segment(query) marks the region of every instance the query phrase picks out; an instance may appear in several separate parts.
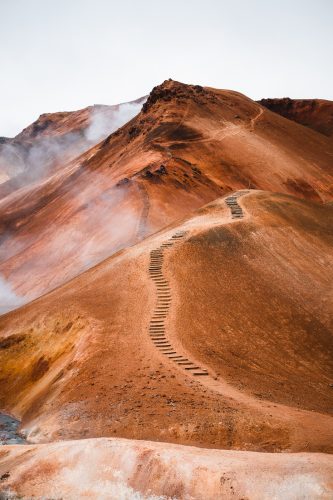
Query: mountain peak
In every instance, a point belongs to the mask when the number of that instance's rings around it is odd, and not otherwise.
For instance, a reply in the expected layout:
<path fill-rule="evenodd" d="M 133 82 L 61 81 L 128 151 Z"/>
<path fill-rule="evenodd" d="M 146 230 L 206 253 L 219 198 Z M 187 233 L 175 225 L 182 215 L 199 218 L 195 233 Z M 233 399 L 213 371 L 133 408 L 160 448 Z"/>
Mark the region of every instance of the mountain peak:
<path fill-rule="evenodd" d="M 160 85 L 154 87 L 150 93 L 146 102 L 143 107 L 143 112 L 146 113 L 156 102 L 161 101 L 170 101 L 176 99 L 187 99 L 206 92 L 208 91 L 203 87 L 199 85 L 191 85 L 169 79 L 160 84 Z"/>

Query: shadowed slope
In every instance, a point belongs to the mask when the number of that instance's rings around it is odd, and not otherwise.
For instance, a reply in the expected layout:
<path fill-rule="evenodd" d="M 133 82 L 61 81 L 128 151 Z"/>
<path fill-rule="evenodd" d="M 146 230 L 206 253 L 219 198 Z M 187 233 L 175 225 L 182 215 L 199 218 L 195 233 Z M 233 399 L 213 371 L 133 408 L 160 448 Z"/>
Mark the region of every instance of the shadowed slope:
<path fill-rule="evenodd" d="M 229 207 L 234 198 L 216 200 L 176 227 L 161 232 L 128 250 L 121 252 L 67 284 L 29 305 L 2 317 L 0 323 L 5 348 L 0 349 L 0 406 L 23 418 L 23 426 L 30 440 L 45 441 L 52 439 L 115 435 L 134 438 L 159 440 L 213 447 L 272 451 L 287 450 L 332 451 L 333 421 L 331 415 L 332 343 L 329 313 L 331 307 L 332 256 L 330 226 L 332 207 L 316 205 L 287 196 L 256 192 L 236 196 L 244 218 L 233 218 Z M 152 340 L 149 327 L 156 307 L 156 288 L 150 277 L 151 253 L 165 244 L 161 270 L 170 287 L 164 318 L 165 334 L 176 352 L 209 375 L 197 377 L 186 368 L 190 365 L 179 363 Z M 176 242 L 168 246 L 173 235 Z"/>
<path fill-rule="evenodd" d="M 279 114 L 287 118 L 332 138 L 333 132 L 333 102 L 331 101 L 320 99 L 304 99 L 277 98 L 273 99 L 261 99 L 258 103 L 274 112 Z"/>
<path fill-rule="evenodd" d="M 147 235 L 189 214 L 195 209 L 231 190 L 253 187 L 296 194 L 297 196 L 318 201 L 332 199 L 332 186 L 331 163 L 333 151 L 331 142 L 320 134 L 277 116 L 239 93 L 186 85 L 171 81 L 167 81 L 152 91 L 141 113 L 129 123 L 46 180 L 18 190 L 2 200 L 0 207 L 1 224 L 0 271 L 18 293 L 34 298 L 54 288 L 120 249 L 135 243 Z"/>

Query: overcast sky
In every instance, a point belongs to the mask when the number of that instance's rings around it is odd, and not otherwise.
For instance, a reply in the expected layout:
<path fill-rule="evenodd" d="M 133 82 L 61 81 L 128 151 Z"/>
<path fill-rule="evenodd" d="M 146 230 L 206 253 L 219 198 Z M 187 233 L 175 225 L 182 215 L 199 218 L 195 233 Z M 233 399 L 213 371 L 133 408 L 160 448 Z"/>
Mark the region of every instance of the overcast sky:
<path fill-rule="evenodd" d="M 48 112 L 79 109 L 94 103 L 112 104 L 131 100 L 148 93 L 153 87 L 169 77 L 184 82 L 238 90 L 255 99 L 263 97 L 324 98 L 333 100 L 333 0 L 99 0 L 0 0 L 0 136 L 13 136 L 43 113 Z"/>

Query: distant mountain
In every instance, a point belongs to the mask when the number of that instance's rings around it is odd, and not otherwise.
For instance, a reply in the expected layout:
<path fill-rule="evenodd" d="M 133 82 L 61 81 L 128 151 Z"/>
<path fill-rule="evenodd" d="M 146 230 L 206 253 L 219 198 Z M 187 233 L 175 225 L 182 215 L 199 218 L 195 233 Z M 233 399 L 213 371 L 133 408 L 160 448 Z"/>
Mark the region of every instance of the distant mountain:
<path fill-rule="evenodd" d="M 0 187 L 0 198 L 18 188 L 28 184 L 34 180 L 44 178 L 48 175 L 53 173 L 60 167 L 105 138 L 135 116 L 140 110 L 146 98 L 144 97 L 134 101 L 111 106 L 101 105 L 90 106 L 79 111 L 51 113 L 43 114 L 14 138 L 0 138 L 0 183 L 7 183 Z"/>
<path fill-rule="evenodd" d="M 274 112 L 291 120 L 308 127 L 329 137 L 333 137 L 333 102 L 328 100 L 316 99 L 291 99 L 287 97 L 285 98 L 272 98 L 261 99 L 258 103 Z"/>

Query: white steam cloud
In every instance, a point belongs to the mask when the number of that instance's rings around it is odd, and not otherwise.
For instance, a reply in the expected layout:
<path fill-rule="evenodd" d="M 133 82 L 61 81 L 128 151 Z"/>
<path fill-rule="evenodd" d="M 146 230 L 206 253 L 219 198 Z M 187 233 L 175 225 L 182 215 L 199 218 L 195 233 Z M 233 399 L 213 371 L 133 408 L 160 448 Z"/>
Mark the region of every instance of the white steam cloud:
<path fill-rule="evenodd" d="M 23 297 L 16 295 L 11 286 L 9 282 L 7 281 L 0 275 L 0 314 L 3 314 L 18 307 L 22 306 L 26 302 Z"/>
<path fill-rule="evenodd" d="M 8 283 L 4 283 L 3 308 L 0 299 L 0 314 L 20 306 L 59 286 L 109 257 L 116 252 L 137 242 L 139 237 L 138 232 L 142 215 L 141 207 L 132 204 L 129 193 L 133 188 L 130 183 L 124 186 L 113 186 L 109 178 L 100 172 L 87 172 L 83 181 L 71 186 L 70 205 L 61 217 L 61 211 L 55 224 L 46 224 L 37 231 L 21 239 L 19 234 L 9 231 L 0 248 L 0 261 L 4 273 L 7 269 L 6 261 L 15 256 L 11 269 L 15 276 L 15 289 L 20 291 L 23 297 L 17 297 Z M 37 258 L 30 249 L 39 248 Z M 29 280 L 27 280 L 27 267 L 24 263 L 29 263 Z M 18 261 L 19 267 L 15 267 Z"/>
<path fill-rule="evenodd" d="M 111 114 L 102 110 L 97 107 L 93 109 L 90 119 L 90 123 L 84 133 L 88 143 L 92 144 L 96 144 L 118 129 L 137 115 L 140 111 L 146 99 L 144 98 L 139 101 L 120 104 L 116 110 Z"/>

